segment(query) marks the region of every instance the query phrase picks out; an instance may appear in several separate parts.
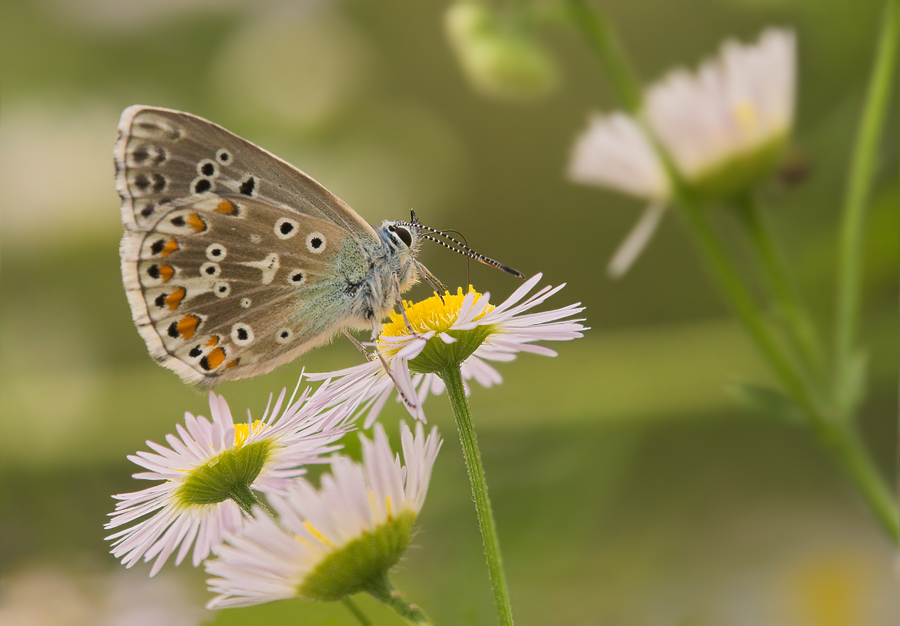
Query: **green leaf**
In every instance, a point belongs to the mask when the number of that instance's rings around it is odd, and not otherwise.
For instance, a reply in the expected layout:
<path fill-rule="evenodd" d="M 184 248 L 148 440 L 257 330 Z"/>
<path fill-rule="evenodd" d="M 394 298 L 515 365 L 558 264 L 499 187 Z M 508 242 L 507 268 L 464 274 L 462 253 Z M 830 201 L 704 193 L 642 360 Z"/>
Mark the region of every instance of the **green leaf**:
<path fill-rule="evenodd" d="M 747 383 L 734 383 L 729 386 L 728 391 L 740 404 L 763 417 L 782 424 L 794 427 L 805 425 L 807 421 L 806 414 L 788 396 L 777 390 L 769 387 Z"/>

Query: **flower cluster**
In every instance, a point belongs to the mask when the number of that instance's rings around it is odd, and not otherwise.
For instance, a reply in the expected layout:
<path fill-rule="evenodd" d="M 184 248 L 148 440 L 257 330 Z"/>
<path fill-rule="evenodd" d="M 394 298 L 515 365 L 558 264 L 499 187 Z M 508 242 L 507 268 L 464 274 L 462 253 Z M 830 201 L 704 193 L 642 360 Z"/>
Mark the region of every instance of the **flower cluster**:
<path fill-rule="evenodd" d="M 323 381 L 314 393 L 308 388 L 286 400 L 286 390 L 268 407 L 260 420 L 236 424 L 223 397 L 210 393 L 210 418 L 188 414 L 164 446 L 147 441 L 152 452 L 140 452 L 128 458 L 145 469 L 136 479 L 163 481 L 142 491 L 115 496 L 119 502 L 106 528 L 119 530 L 107 538 L 113 542 L 113 554 L 129 567 L 141 560 L 154 561 L 149 575 L 154 576 L 173 554 L 178 565 L 193 548 L 193 565 L 206 562 L 210 588 L 216 595 L 209 608 L 243 606 L 292 597 L 326 601 L 344 600 L 354 593 L 368 592 L 414 623 L 431 623 L 423 611 L 394 591 L 386 575 L 407 550 L 441 442 L 435 428 L 425 436 L 422 403 L 428 394 L 443 392 L 442 376 L 455 367 L 458 375 L 490 387 L 502 379 L 486 361 L 509 361 L 522 351 L 552 356 L 557 353 L 535 342 L 578 338 L 587 329 L 571 316 L 583 311 L 578 303 L 551 311 L 529 312 L 563 288 L 547 286 L 531 293 L 542 277 L 537 274 L 497 307 L 490 304 L 490 294 L 470 291 L 435 296 L 417 304 L 405 303 L 403 314 L 394 314 L 373 345 L 377 356 L 359 366 L 342 371 L 303 377 Z M 373 440 L 362 437 L 362 465 L 335 453 L 358 417 L 366 412 L 368 428 L 395 387 L 418 422 L 414 432 L 401 422 L 401 443 L 405 465 L 393 454 L 381 424 L 375 427 Z M 307 464 L 330 463 L 331 473 L 323 475 L 319 489 L 303 478 Z"/>
<path fill-rule="evenodd" d="M 259 509 L 240 535 L 233 535 L 218 551 L 218 558 L 206 562 L 206 571 L 215 577 L 209 580 L 210 589 L 219 595 L 208 604 L 209 608 L 244 606 L 293 597 L 332 602 L 362 591 L 380 592 L 389 569 L 397 563 L 410 543 L 413 526 L 424 501 L 431 473 L 441 442 L 435 428 L 426 438 L 421 423 L 417 424 L 415 436 L 404 422 L 401 426 L 401 440 L 405 465 L 395 458 L 380 423 L 375 429 L 373 441 L 361 436 L 364 463 L 360 464 L 339 456 L 331 461 L 332 474 L 323 476 L 319 491 L 304 480 L 295 481 L 285 495 L 268 499 L 278 518 L 278 524 Z"/>

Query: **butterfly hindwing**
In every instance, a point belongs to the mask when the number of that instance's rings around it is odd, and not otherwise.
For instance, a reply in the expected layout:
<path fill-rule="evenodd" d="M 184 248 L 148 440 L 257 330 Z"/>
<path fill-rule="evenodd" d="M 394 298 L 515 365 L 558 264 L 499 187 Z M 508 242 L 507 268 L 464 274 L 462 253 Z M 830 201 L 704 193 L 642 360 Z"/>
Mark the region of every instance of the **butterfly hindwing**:
<path fill-rule="evenodd" d="M 123 278 L 136 323 L 152 355 L 188 382 L 203 385 L 264 373 L 331 338 L 338 329 L 352 324 L 353 285 L 369 274 L 369 256 L 379 241 L 373 229 L 348 207 L 302 172 L 217 126 L 188 114 L 133 106 L 124 112 L 116 148 L 117 182 L 126 230 L 121 249 Z"/>

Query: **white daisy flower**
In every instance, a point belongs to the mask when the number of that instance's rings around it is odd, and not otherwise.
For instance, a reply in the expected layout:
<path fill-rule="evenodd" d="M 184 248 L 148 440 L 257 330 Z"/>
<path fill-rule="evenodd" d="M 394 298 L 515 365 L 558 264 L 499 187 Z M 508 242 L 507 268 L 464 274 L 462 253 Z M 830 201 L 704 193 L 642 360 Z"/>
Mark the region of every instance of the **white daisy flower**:
<path fill-rule="evenodd" d="M 431 473 L 442 440 L 434 428 L 426 439 L 420 422 L 414 435 L 405 423 L 401 423 L 401 440 L 405 465 L 393 454 L 381 424 L 374 429 L 374 442 L 361 435 L 363 463 L 359 464 L 343 456 L 332 458 L 332 473 L 323 476 L 318 490 L 302 479 L 295 481 L 284 495 L 270 497 L 269 501 L 277 516 L 277 522 L 259 509 L 239 535 L 231 535 L 217 552 L 217 558 L 205 562 L 206 571 L 213 576 L 208 582 L 210 590 L 219 595 L 208 603 L 208 608 L 239 607 L 290 598 L 335 602 L 355 593 L 369 592 L 385 602 L 392 591 L 386 575 L 403 555 L 411 540 L 414 523 L 424 502 Z"/>
<path fill-rule="evenodd" d="M 568 175 L 575 182 L 606 187 L 650 201 L 648 208 L 613 256 L 607 269 L 612 277 L 621 277 L 645 248 L 656 229 L 673 194 L 672 180 L 653 141 L 664 151 L 691 193 L 716 199 L 726 197 L 747 188 L 769 172 L 779 156 L 792 126 L 795 92 L 795 44 L 793 32 L 771 28 L 763 33 L 756 44 L 744 46 L 732 40 L 724 43 L 718 58 L 705 62 L 695 75 L 678 68 L 646 89 L 640 121 L 623 113 L 595 116 L 574 145 Z"/>
<path fill-rule="evenodd" d="M 113 496 L 119 501 L 106 528 L 113 529 L 150 516 L 106 538 L 113 541 L 113 553 L 129 568 L 140 560 L 155 560 L 149 576 L 154 576 L 177 548 L 175 563 L 180 564 L 193 545 L 193 565 L 198 566 L 222 540 L 223 536 L 240 528 L 248 511 L 257 500 L 250 489 L 267 494 L 284 493 L 290 480 L 305 473 L 304 465 L 324 461 L 321 456 L 341 448 L 334 443 L 351 429 L 347 417 L 355 410 L 354 406 L 329 402 L 327 382 L 311 396 L 308 387 L 295 402 L 293 395 L 280 414 L 286 390 L 282 390 L 273 408 L 270 401 L 261 420 L 245 423 L 235 425 L 226 399 L 211 392 L 209 398 L 212 419 L 185 413 L 185 426 L 176 425 L 178 436 L 167 435 L 168 448 L 147 440 L 152 452 L 140 452 L 127 458 L 148 471 L 133 474 L 136 479 L 165 481 L 141 491 Z"/>
<path fill-rule="evenodd" d="M 779 154 L 793 123 L 795 92 L 795 38 L 791 30 L 769 29 L 763 32 L 755 44 L 744 45 L 732 40 L 723 43 L 719 56 L 702 64 L 696 74 L 677 68 L 646 90 L 644 113 L 649 126 L 683 177 L 691 184 L 712 187 L 711 191 L 723 194 L 746 185 L 747 180 L 768 173 Z"/>
<path fill-rule="evenodd" d="M 587 328 L 580 323 L 584 319 L 566 319 L 584 310 L 579 303 L 548 311 L 524 313 L 538 306 L 563 288 L 546 286 L 526 298 L 543 275 L 537 274 L 526 282 L 501 304 L 495 307 L 489 303 L 490 293 L 480 294 L 472 289 L 464 295 L 460 288 L 456 295 L 434 296 L 416 304 L 406 303 L 406 319 L 395 312 L 373 345 L 384 361 L 376 357 L 366 363 L 339 371 L 306 375 L 311 380 L 332 379 L 332 398 L 345 401 L 351 399 L 360 402 L 360 413 L 366 413 L 365 428 L 371 426 L 396 386 L 399 397 L 413 416 L 425 422 L 422 405 L 428 394 L 441 394 L 445 386 L 439 374 L 448 365 L 461 368 L 464 381 L 474 380 L 486 388 L 502 382 L 502 377 L 487 361 L 512 361 L 520 351 L 556 357 L 556 351 L 534 343 L 541 341 L 566 341 L 582 337 Z M 414 333 L 406 325 L 407 320 Z"/>

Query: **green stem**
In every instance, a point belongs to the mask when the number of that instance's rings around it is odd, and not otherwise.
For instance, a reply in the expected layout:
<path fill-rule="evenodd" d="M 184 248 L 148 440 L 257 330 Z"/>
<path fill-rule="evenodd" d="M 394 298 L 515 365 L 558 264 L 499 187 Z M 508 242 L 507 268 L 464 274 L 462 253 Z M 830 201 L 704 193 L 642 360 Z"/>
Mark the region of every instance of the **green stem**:
<path fill-rule="evenodd" d="M 386 572 L 384 574 L 369 581 L 365 589 L 368 593 L 391 608 L 410 623 L 433 626 L 433 623 L 429 617 L 421 608 L 405 599 L 403 595 L 394 589 L 387 577 Z"/>
<path fill-rule="evenodd" d="M 843 379 L 855 347 L 860 305 L 862 262 L 866 208 L 876 165 L 876 155 L 883 130 L 892 82 L 896 76 L 896 63 L 898 47 L 898 0 L 888 0 L 885 6 L 880 37 L 852 158 L 840 232 L 837 292 L 837 308 L 835 345 L 838 377 Z"/>
<path fill-rule="evenodd" d="M 228 494 L 231 499 L 238 504 L 240 508 L 252 517 L 253 515 L 253 508 L 256 504 L 264 509 L 271 515 L 271 513 L 250 487 L 245 483 L 241 483 L 232 486 Z"/>
<path fill-rule="evenodd" d="M 811 418 L 821 414 L 820 408 L 801 377 L 796 372 L 793 364 L 759 312 L 744 284 L 722 247 L 701 207 L 684 202 L 683 214 L 686 218 L 690 231 L 715 281 L 742 324 L 757 344 L 763 355 L 786 390 Z"/>
<path fill-rule="evenodd" d="M 341 601 L 344 605 L 354 616 L 358 620 L 362 626 L 372 626 L 372 623 L 353 601 L 348 595 Z"/>
<path fill-rule="evenodd" d="M 799 360 L 807 370 L 821 383 L 826 383 L 826 368 L 822 349 L 812 324 L 801 302 L 771 231 L 764 219 L 756 195 L 749 193 L 741 199 L 740 212 L 754 251 L 760 262 L 766 282 L 775 299 L 779 316 L 785 324 L 789 341 Z"/>
<path fill-rule="evenodd" d="M 642 107 L 642 91 L 612 30 L 602 14 L 592 8 L 586 0 L 568 0 L 569 13 L 595 53 L 614 90 L 628 112 L 635 113 Z"/>
<path fill-rule="evenodd" d="M 501 626 L 512 626 L 514 622 L 503 568 L 498 536 L 488 495 L 486 479 L 466 396 L 459 364 L 444 369 L 440 375 L 446 387 L 452 410 L 456 419 L 463 452 L 470 481 L 487 562 L 500 622 Z"/>
<path fill-rule="evenodd" d="M 853 481 L 876 517 L 895 545 L 900 546 L 900 520 L 896 502 L 893 495 L 873 463 L 857 432 L 852 424 L 827 424 L 819 433 L 820 438 L 835 456 L 846 473 Z"/>
<path fill-rule="evenodd" d="M 821 405 L 814 393 L 808 389 L 806 382 L 795 371 L 792 363 L 762 318 L 729 259 L 722 248 L 701 208 L 685 203 L 684 212 L 691 232 L 715 280 L 745 328 L 754 340 L 785 389 L 804 411 L 809 419 L 809 426 L 820 440 L 834 455 L 896 545 L 900 545 L 897 527 L 897 504 L 855 432 L 842 422 L 834 419 Z"/>

